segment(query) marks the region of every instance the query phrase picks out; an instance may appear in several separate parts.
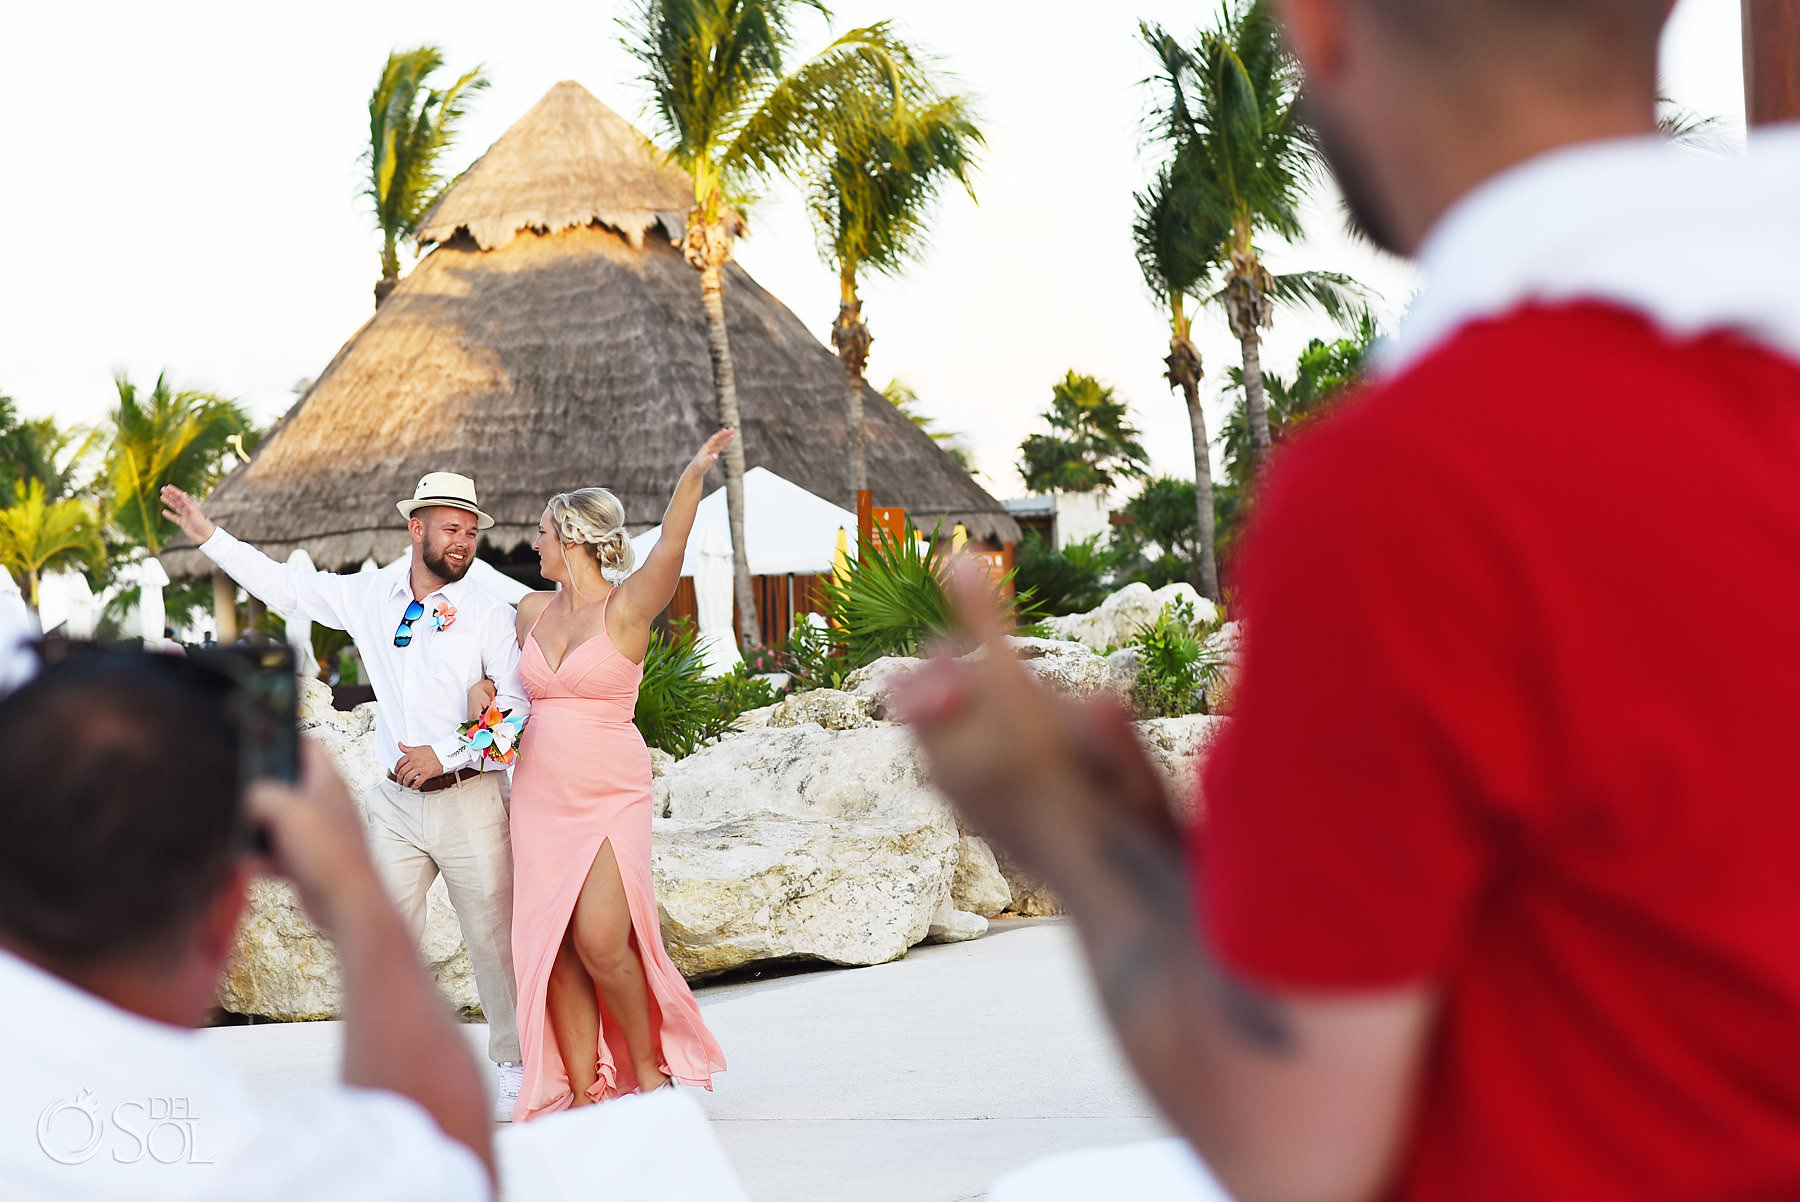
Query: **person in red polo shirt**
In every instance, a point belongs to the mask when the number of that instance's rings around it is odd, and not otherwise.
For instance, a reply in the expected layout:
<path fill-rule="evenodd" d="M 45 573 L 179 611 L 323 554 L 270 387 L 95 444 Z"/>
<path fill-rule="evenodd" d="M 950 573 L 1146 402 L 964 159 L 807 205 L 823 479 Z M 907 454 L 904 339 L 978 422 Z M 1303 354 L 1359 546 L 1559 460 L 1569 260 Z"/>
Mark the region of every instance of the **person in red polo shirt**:
<path fill-rule="evenodd" d="M 1005 656 L 935 661 L 911 681 L 905 704 L 945 793 L 1064 898 L 1125 1051 L 1170 1119 L 1238 1199 L 1583 1202 L 1800 1198 L 1800 826 L 1794 732 L 1800 677 L 1800 129 L 1757 135 L 1748 158 L 1696 155 L 1655 137 L 1656 57 L 1667 0 L 1287 0 L 1283 7 L 1322 139 L 1352 206 L 1379 242 L 1420 259 L 1426 286 L 1363 392 L 1284 449 L 1267 476 L 1238 584 L 1247 643 L 1231 720 L 1204 767 L 1204 822 L 1179 831 L 1158 779 L 1117 711 L 1047 697 Z M 980 635 L 1001 633 L 966 580 L 962 608 Z"/>

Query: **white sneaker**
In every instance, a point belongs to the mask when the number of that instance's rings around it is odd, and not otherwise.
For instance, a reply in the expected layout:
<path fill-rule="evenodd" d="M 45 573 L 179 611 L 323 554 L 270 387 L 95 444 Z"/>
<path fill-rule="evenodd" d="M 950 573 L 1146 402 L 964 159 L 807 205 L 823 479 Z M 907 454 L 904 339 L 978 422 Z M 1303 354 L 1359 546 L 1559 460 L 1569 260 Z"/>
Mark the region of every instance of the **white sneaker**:
<path fill-rule="evenodd" d="M 497 1122 L 511 1122 L 522 1085 L 522 1065 L 510 1062 L 503 1062 L 495 1065 L 496 1093 L 493 1118 Z"/>

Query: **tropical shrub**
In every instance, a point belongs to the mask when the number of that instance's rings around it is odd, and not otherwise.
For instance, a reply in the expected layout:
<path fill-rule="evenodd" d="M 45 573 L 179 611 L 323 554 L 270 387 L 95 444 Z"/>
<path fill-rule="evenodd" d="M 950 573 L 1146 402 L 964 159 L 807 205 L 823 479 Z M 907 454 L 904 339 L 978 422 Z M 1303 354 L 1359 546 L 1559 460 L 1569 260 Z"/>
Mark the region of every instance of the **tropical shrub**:
<path fill-rule="evenodd" d="M 646 742 L 681 759 L 728 732 L 742 712 L 773 703 L 776 692 L 765 682 L 756 680 L 741 666 L 716 679 L 707 680 L 694 625 L 685 619 L 674 622 L 667 632 L 653 631 L 647 651 L 634 719 Z"/>
<path fill-rule="evenodd" d="M 1114 576 L 1125 561 L 1125 556 L 1112 545 L 1101 546 L 1102 535 L 1071 543 L 1059 551 L 1052 549 L 1037 531 L 1028 529 L 1016 550 L 1016 585 L 1029 592 L 1040 611 L 1049 615 L 1084 613 L 1097 607 L 1105 599 Z"/>
<path fill-rule="evenodd" d="M 1136 646 L 1139 654 L 1140 672 L 1131 692 L 1131 706 L 1138 719 L 1169 717 L 1205 712 L 1205 691 L 1222 667 L 1220 657 L 1207 646 L 1207 638 L 1219 628 L 1220 622 L 1200 623 L 1191 602 L 1184 598 L 1167 604 L 1156 620 L 1139 628 Z"/>
<path fill-rule="evenodd" d="M 845 653 L 832 638 L 828 630 L 806 619 L 796 623 L 780 652 L 781 670 L 789 674 L 791 691 L 802 691 L 819 688 L 839 689 L 853 667 Z"/>
<path fill-rule="evenodd" d="M 950 630 L 954 622 L 942 581 L 947 559 L 938 549 L 938 539 L 922 540 L 909 521 L 903 537 L 896 540 L 883 530 L 876 530 L 874 540 L 863 541 L 844 578 L 824 580 L 820 585 L 830 623 L 824 634 L 854 669 L 883 657 L 911 655 L 932 637 Z"/>
<path fill-rule="evenodd" d="M 1131 422 L 1127 403 L 1116 398 L 1114 390 L 1092 377 L 1070 371 L 1053 386 L 1051 406 L 1041 415 L 1050 433 L 1029 435 L 1020 445 L 1020 473 L 1030 492 L 1087 492 L 1114 487 L 1121 479 L 1138 479 L 1146 475 L 1149 456 L 1141 441 L 1141 434 Z"/>
<path fill-rule="evenodd" d="M 744 664 L 739 664 L 730 672 L 709 681 L 720 735 L 729 729 L 739 716 L 748 711 L 773 704 L 778 698 L 777 690 L 768 681 L 757 679 Z"/>

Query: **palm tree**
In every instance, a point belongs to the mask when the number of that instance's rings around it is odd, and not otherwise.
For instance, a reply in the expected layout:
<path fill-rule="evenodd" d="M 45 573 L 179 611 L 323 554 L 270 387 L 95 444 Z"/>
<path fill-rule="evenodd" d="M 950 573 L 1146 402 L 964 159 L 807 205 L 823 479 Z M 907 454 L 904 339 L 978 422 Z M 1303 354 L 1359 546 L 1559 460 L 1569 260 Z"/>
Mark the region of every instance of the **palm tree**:
<path fill-rule="evenodd" d="M 1112 389 L 1091 376 L 1070 371 L 1053 386 L 1051 405 L 1042 416 L 1052 432 L 1030 435 L 1021 443 L 1021 475 L 1029 492 L 1086 492 L 1113 487 L 1122 478 L 1144 478 L 1149 460 L 1138 430 L 1131 423 L 1127 404 L 1117 399 Z"/>
<path fill-rule="evenodd" d="M 79 567 L 95 573 L 103 567 L 106 559 L 100 514 L 90 502 L 73 498 L 48 500 L 43 482 L 35 478 L 14 483 L 12 505 L 0 510 L 0 566 L 11 572 L 35 615 L 39 605 L 42 574 L 65 567 Z"/>
<path fill-rule="evenodd" d="M 428 78 L 444 65 L 439 49 L 429 45 L 406 51 L 392 50 L 369 102 L 370 143 L 363 156 L 370 172 L 366 194 L 373 203 L 377 226 L 382 233 L 381 276 L 374 291 L 378 308 L 399 281 L 398 241 L 410 235 L 449 182 L 439 165 L 455 135 L 470 95 L 489 86 L 479 67 L 464 74 L 443 91 L 427 87 Z"/>
<path fill-rule="evenodd" d="M 865 112 L 879 82 L 892 76 L 905 55 L 885 24 L 850 31 L 788 75 L 783 62 L 794 41 L 792 21 L 800 9 L 831 16 L 822 0 L 639 0 L 633 19 L 624 23 L 628 50 L 639 60 L 668 159 L 692 177 L 695 197 L 682 244 L 687 261 L 699 272 L 720 422 L 730 428 L 742 428 L 723 302 L 723 272 L 734 238 L 746 230 L 743 217 L 752 186 L 778 176 L 798 174 L 807 160 L 828 152 L 847 115 Z M 741 641 L 748 646 L 760 645 L 759 625 L 745 550 L 743 507 L 744 444 L 741 438 L 726 448 L 724 467 Z"/>
<path fill-rule="evenodd" d="M 79 493 L 85 486 L 84 470 L 101 440 L 101 431 L 82 425 L 61 425 L 52 417 L 20 419 L 11 398 L 0 393 L 0 497 L 11 497 L 14 484 L 35 478 L 44 484 L 47 497 L 53 501 Z"/>
<path fill-rule="evenodd" d="M 866 112 L 852 113 L 833 139 L 833 149 L 811 166 L 808 203 L 822 248 L 838 269 L 841 308 L 830 334 L 846 377 L 850 505 L 854 509 L 858 494 L 868 487 L 864 443 L 863 395 L 867 357 L 873 339 L 863 319 L 857 279 L 864 268 L 893 275 L 924 251 L 926 219 L 944 183 L 954 178 L 973 197 L 972 175 L 975 152 L 983 143 L 968 96 L 944 94 L 913 53 L 895 46 L 895 68 L 883 93 L 868 99 Z"/>
<path fill-rule="evenodd" d="M 1215 208 L 1214 218 L 1226 231 L 1218 261 L 1223 271 L 1222 284 L 1207 300 L 1224 308 L 1232 331 L 1240 343 L 1254 454 L 1260 464 L 1270 445 L 1260 358 L 1261 334 L 1278 304 L 1311 304 L 1341 322 L 1363 301 L 1363 289 L 1350 278 L 1335 272 L 1270 273 L 1254 240 L 1264 232 L 1292 241 L 1302 234 L 1299 210 L 1308 185 L 1324 168 L 1313 134 L 1300 118 L 1299 69 L 1285 47 L 1268 0 L 1227 0 L 1213 29 L 1202 31 L 1197 46 L 1189 50 L 1156 25 L 1142 23 L 1140 33 L 1158 61 L 1158 74 L 1152 81 L 1163 94 L 1156 117 L 1158 134 L 1178 160 L 1187 156 L 1194 161 L 1182 169 L 1205 181 L 1204 193 Z"/>
<path fill-rule="evenodd" d="M 118 404 L 111 414 L 112 440 L 106 458 L 106 472 L 111 494 L 109 518 L 152 555 L 158 554 L 176 529 L 162 517 L 161 488 L 170 484 L 202 496 L 223 476 L 232 453 L 232 435 L 244 436 L 242 441 L 254 444 L 255 434 L 246 413 L 236 402 L 198 391 L 176 391 L 161 374 L 146 398 L 122 371 L 115 376 Z"/>
<path fill-rule="evenodd" d="M 1165 375 L 1172 389 L 1181 390 L 1189 414 L 1195 470 L 1195 499 L 1199 547 L 1197 558 L 1200 592 L 1210 599 L 1219 600 L 1210 440 L 1198 385 L 1204 374 L 1201 354 L 1191 338 L 1191 321 L 1186 302 L 1205 298 L 1228 232 L 1218 217 L 1219 209 L 1197 164 L 1197 156 L 1181 155 L 1161 169 L 1148 192 L 1138 194 L 1133 234 L 1140 269 L 1149 288 L 1168 308 L 1171 332 Z"/>

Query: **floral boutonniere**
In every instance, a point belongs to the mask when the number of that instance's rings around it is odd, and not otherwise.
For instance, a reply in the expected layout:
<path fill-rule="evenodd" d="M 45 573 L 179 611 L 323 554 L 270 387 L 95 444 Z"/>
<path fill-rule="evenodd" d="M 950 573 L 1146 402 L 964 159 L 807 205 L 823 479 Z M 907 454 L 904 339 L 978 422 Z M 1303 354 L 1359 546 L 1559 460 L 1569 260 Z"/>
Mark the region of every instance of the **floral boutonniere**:
<path fill-rule="evenodd" d="M 477 759 L 504 765 L 513 763 L 517 758 L 517 742 L 525 721 L 524 716 L 515 716 L 511 710 L 501 710 L 491 703 L 484 714 L 458 727 L 459 740 L 468 747 Z"/>
<path fill-rule="evenodd" d="M 436 631 L 443 631 L 449 629 L 455 621 L 457 613 L 456 608 L 447 601 L 439 601 L 432 612 L 433 627 Z"/>

